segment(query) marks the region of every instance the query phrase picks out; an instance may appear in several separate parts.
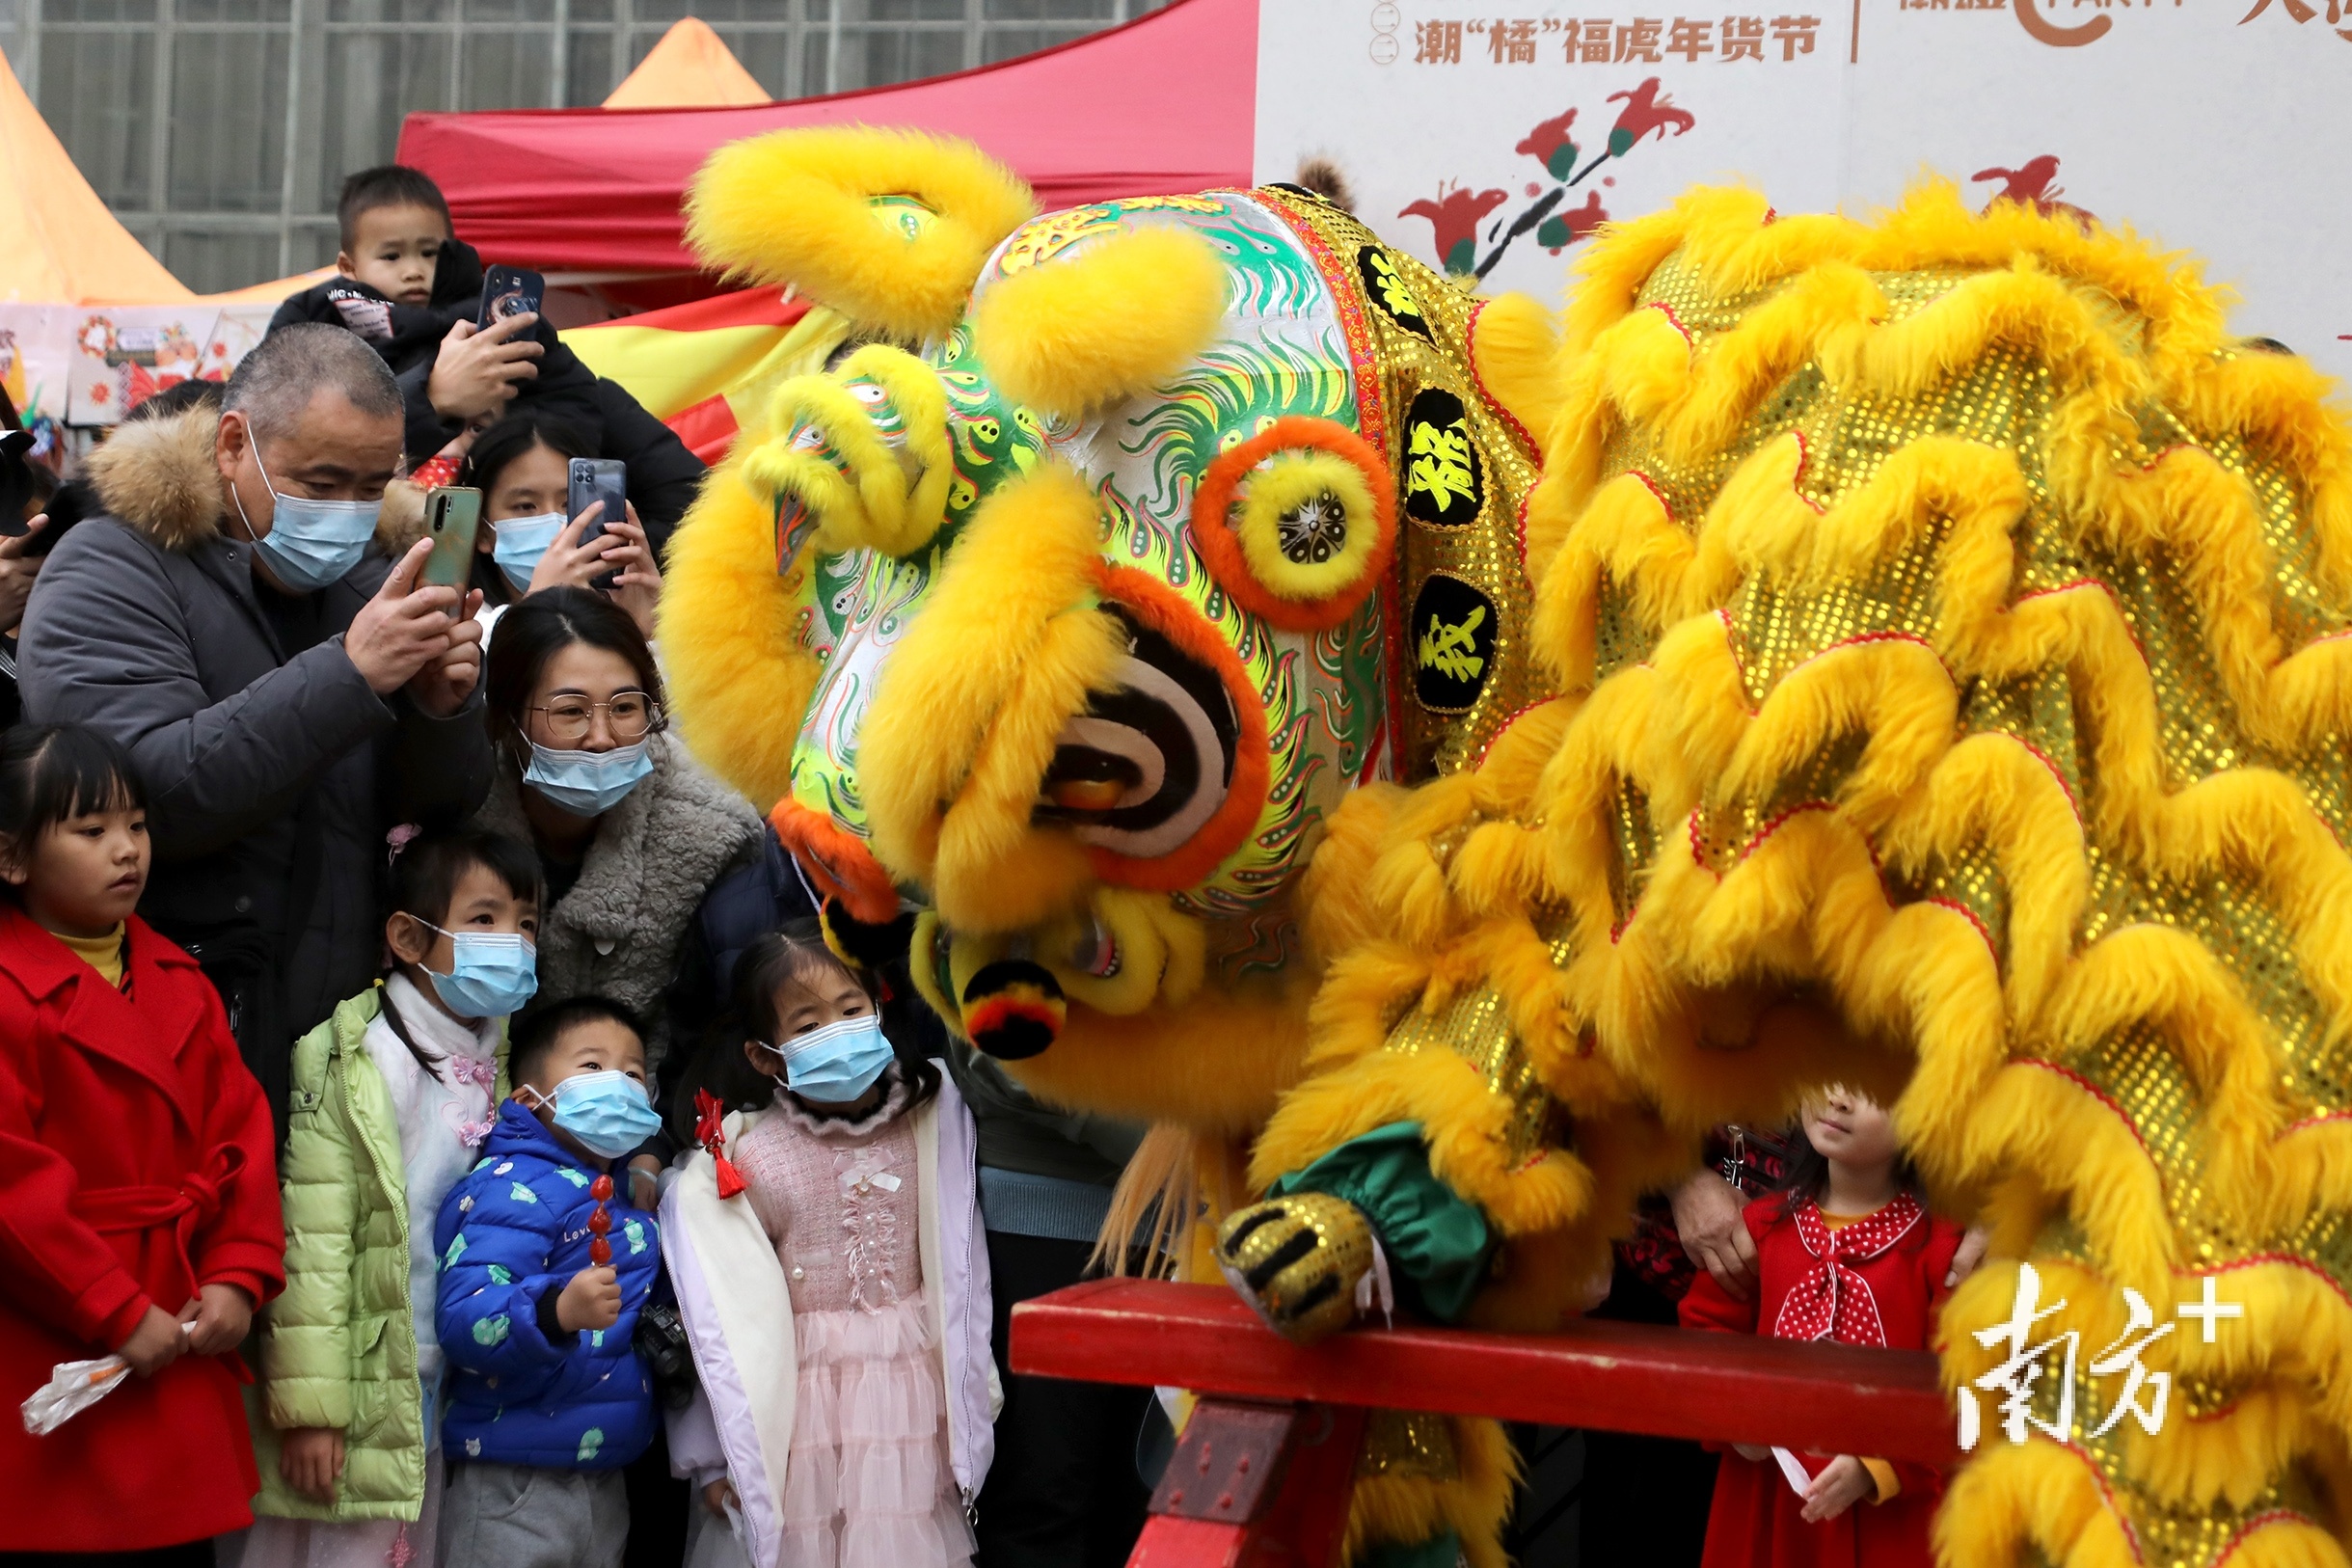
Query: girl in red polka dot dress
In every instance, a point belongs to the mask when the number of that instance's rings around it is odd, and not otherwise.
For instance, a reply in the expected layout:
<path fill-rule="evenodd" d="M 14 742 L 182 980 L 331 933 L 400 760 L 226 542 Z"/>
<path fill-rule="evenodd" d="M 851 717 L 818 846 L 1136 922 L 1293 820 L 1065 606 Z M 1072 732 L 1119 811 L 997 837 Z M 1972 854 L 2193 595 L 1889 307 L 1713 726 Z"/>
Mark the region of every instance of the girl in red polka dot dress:
<path fill-rule="evenodd" d="M 1758 1284 L 1747 1300 L 1737 1299 L 1701 1272 L 1679 1309 L 1684 1327 L 1909 1350 L 1927 1349 L 1962 1231 L 1927 1212 L 1885 1110 L 1855 1091 L 1828 1090 L 1803 1110 L 1802 1134 L 1780 1190 L 1750 1203 L 1743 1216 L 1758 1251 Z M 1942 1478 L 1930 1467 L 1853 1454 L 1796 1456 L 1807 1478 L 1802 1495 L 1771 1449 L 1741 1445 L 1726 1453 L 1718 1473 L 1705 1547 L 1703 1568 L 1924 1568 L 1933 1562 L 1928 1530 Z"/>

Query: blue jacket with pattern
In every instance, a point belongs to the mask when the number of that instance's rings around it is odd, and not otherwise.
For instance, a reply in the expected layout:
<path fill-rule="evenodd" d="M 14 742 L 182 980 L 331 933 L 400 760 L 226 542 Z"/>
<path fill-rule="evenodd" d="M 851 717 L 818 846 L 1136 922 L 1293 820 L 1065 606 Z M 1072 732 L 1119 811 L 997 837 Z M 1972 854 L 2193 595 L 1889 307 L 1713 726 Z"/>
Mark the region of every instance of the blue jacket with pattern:
<path fill-rule="evenodd" d="M 448 1369 L 444 1443 L 448 1457 L 555 1469 L 610 1470 L 638 1458 L 654 1438 L 657 1414 L 650 1374 L 633 1343 L 638 1315 L 662 1272 L 656 1220 L 627 1203 L 628 1181 L 616 1177 L 608 1236 L 623 1299 L 618 1321 L 607 1331 L 557 1332 L 553 1302 L 576 1273 L 590 1266 L 591 1182 L 599 1171 L 565 1149 L 528 1109 L 511 1098 L 503 1103 L 479 1163 L 449 1191 L 435 1227 L 440 1268 L 437 1319 Z"/>

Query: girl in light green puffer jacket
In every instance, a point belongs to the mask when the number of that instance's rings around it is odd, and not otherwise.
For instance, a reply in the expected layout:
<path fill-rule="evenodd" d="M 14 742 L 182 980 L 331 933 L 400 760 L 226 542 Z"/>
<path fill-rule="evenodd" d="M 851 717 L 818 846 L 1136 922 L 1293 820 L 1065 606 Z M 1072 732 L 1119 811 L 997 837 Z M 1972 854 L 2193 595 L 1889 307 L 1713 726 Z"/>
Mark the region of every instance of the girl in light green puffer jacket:
<path fill-rule="evenodd" d="M 263 1482 L 240 1568 L 430 1568 L 441 1476 L 437 1409 L 442 1355 L 435 1338 L 434 1220 L 444 1196 L 473 1162 L 503 1093 L 504 1016 L 529 999 L 540 888 L 535 855 L 508 837 L 477 829 L 418 838 L 395 851 L 386 943 L 396 962 L 384 983 L 348 1001 L 295 1046 L 290 1128 L 281 1167 L 286 1219 L 288 1285 L 265 1323 L 254 1428 Z"/>

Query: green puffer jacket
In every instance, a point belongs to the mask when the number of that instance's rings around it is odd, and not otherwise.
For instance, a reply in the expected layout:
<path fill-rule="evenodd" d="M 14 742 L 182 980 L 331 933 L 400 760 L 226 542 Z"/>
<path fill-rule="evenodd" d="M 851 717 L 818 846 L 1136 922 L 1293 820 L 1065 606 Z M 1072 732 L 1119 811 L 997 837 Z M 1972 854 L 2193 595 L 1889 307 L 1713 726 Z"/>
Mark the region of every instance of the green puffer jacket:
<path fill-rule="evenodd" d="M 411 1254 L 399 1134 L 390 1092 L 364 1041 L 382 1006 L 380 986 L 344 1002 L 293 1048 L 290 1129 L 281 1161 L 288 1287 L 269 1308 L 261 1346 L 261 1378 L 252 1420 L 262 1485 L 253 1506 L 258 1515 L 334 1521 L 415 1518 L 423 1495 L 427 1444 L 409 1292 Z M 296 1494 L 280 1473 L 278 1432 L 296 1427 L 333 1427 L 344 1432 L 345 1465 L 332 1507 Z M 504 1048 L 500 1043 L 499 1097 L 504 1095 Z"/>

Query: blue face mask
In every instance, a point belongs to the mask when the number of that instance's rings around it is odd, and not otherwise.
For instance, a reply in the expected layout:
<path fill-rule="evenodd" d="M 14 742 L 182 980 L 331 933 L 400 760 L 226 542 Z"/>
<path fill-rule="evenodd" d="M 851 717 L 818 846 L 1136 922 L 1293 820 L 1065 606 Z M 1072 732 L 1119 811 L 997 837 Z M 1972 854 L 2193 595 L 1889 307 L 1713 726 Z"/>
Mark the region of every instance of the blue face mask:
<path fill-rule="evenodd" d="M 478 1018 L 507 1015 L 520 1010 L 536 993 L 535 947 L 521 933 L 452 932 L 419 921 L 432 930 L 452 938 L 452 970 L 446 975 L 425 968 L 425 972 L 442 1003 L 460 1017 Z"/>
<path fill-rule="evenodd" d="M 552 1107 L 554 1125 L 602 1159 L 616 1159 L 634 1150 L 662 1126 L 661 1118 L 651 1105 L 644 1086 L 616 1068 L 577 1075 L 560 1083 L 551 1095 L 525 1087 L 543 1106 Z"/>
<path fill-rule="evenodd" d="M 560 511 L 498 521 L 493 526 L 495 536 L 493 558 L 517 594 L 527 593 L 538 563 L 568 520 Z"/>
<path fill-rule="evenodd" d="M 581 750 L 557 750 L 528 742 L 531 757 L 522 778 L 554 806 L 580 817 L 599 817 L 618 804 L 653 770 L 647 738 L 599 754 Z"/>
<path fill-rule="evenodd" d="M 278 493 L 259 458 L 258 442 L 248 426 L 255 461 L 273 498 L 272 527 L 267 535 L 257 535 L 233 484 L 230 488 L 242 524 L 257 554 L 280 583 L 296 592 L 312 592 L 340 580 L 358 564 L 376 529 L 382 501 L 322 500 Z"/>
<path fill-rule="evenodd" d="M 894 1049 L 881 1031 L 879 1016 L 869 1014 L 845 1019 L 767 1048 L 785 1060 L 787 1088 L 812 1100 L 838 1103 L 857 1100 L 872 1087 L 894 1059 Z"/>

